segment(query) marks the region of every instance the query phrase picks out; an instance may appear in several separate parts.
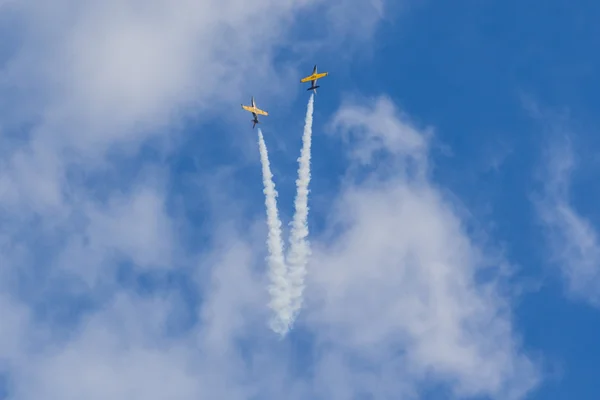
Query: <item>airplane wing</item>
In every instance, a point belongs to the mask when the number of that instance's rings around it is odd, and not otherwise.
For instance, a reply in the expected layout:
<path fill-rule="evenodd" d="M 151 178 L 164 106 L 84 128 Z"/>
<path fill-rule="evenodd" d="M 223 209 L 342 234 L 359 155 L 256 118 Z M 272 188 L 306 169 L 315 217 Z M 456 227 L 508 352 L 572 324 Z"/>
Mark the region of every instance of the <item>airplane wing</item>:
<path fill-rule="evenodd" d="M 314 76 L 315 75 L 311 75 L 301 79 L 300 82 L 303 83 L 309 82 L 315 79 Z"/>
<path fill-rule="evenodd" d="M 313 74 L 304 78 L 303 78 L 299 81 L 302 83 L 304 83 L 317 80 L 318 79 L 322 78 L 328 75 L 328 72 L 322 72 L 324 73 Z"/>
<path fill-rule="evenodd" d="M 242 107 L 243 109 L 252 113 L 258 114 L 261 115 L 268 116 L 268 112 L 267 112 L 256 107 L 242 105 Z"/>

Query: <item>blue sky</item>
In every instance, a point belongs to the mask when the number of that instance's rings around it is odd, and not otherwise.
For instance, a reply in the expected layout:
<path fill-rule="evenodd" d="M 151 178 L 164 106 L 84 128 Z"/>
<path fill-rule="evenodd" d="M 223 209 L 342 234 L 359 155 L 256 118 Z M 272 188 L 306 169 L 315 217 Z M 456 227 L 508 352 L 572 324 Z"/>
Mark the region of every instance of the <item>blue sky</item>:
<path fill-rule="evenodd" d="M 598 158 L 597 73 L 598 2 L 547 1 L 542 5 L 517 1 L 315 0 L 292 2 L 273 0 L 235 0 L 57 1 L 51 6 L 36 0 L 0 2 L 0 81 L 0 399 L 292 399 L 596 399 L 599 388 L 594 372 L 600 353 L 595 343 L 600 331 L 600 217 L 596 211 Z M 261 118 L 287 250 L 309 92 L 298 82 L 316 64 L 330 75 L 321 81 L 314 105 L 308 223 L 310 247 L 302 308 L 290 331 L 282 338 L 269 328 L 269 320 L 281 309 L 271 309 L 268 234 L 257 134 L 239 103 L 249 104 L 251 94 L 270 115 Z"/>

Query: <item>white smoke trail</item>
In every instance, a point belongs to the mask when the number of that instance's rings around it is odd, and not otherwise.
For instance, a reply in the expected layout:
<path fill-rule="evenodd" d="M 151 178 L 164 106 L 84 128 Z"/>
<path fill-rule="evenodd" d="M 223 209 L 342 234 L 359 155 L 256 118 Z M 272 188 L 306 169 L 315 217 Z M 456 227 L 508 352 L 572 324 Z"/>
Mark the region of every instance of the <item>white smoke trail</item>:
<path fill-rule="evenodd" d="M 267 245 L 269 253 L 267 260 L 269 267 L 269 275 L 271 282 L 269 289 L 271 296 L 271 301 L 269 305 L 276 313 L 270 323 L 271 329 L 282 336 L 286 334 L 291 323 L 292 317 L 289 308 L 290 298 L 290 294 L 286 277 L 287 271 L 283 250 L 283 245 L 281 229 L 281 222 L 279 218 L 276 200 L 277 195 L 269 162 L 267 148 L 262 133 L 259 127 L 258 132 L 259 146 L 262 168 L 266 210 L 267 216 L 268 234 Z"/>
<path fill-rule="evenodd" d="M 310 180 L 310 171 L 312 124 L 313 116 L 314 94 L 311 94 L 307 107 L 304 130 L 302 140 L 303 144 L 300 157 L 298 159 L 299 163 L 297 185 L 297 193 L 295 201 L 295 213 L 293 218 L 290 236 L 290 247 L 287 260 L 289 265 L 288 276 L 288 281 L 290 286 L 291 300 L 290 306 L 291 307 L 292 323 L 302 306 L 304 286 L 304 281 L 306 274 L 306 268 L 310 254 L 310 245 L 307 238 L 309 232 L 307 223 L 308 211 L 308 188 Z"/>

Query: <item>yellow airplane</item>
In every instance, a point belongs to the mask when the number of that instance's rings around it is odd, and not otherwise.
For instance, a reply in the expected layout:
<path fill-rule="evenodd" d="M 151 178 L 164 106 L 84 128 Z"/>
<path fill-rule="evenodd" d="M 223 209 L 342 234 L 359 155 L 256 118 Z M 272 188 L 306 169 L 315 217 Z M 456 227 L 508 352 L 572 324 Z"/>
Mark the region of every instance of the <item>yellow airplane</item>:
<path fill-rule="evenodd" d="M 257 116 L 258 114 L 266 116 L 268 116 L 268 112 L 267 112 L 256 107 L 255 101 L 253 95 L 251 98 L 251 106 L 249 106 L 241 105 L 244 110 L 251 112 L 254 118 L 255 119 L 251 120 L 253 123 L 253 129 L 257 123 L 260 123 Z"/>
<path fill-rule="evenodd" d="M 300 82 L 302 83 L 311 82 L 311 87 L 307 89 L 307 91 L 312 90 L 315 94 L 316 92 L 316 88 L 321 87 L 316 85 L 318 79 L 324 77 L 328 75 L 328 72 L 318 73 L 317 70 L 317 65 L 315 65 L 313 71 L 311 75 L 301 79 Z"/>

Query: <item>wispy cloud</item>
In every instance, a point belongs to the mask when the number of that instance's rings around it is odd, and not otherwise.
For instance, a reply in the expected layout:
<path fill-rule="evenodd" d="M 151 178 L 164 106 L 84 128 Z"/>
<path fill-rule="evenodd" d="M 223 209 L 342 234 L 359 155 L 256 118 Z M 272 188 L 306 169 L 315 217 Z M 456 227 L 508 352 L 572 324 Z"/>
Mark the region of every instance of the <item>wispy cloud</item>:
<path fill-rule="evenodd" d="M 379 388 L 383 394 L 395 387 L 399 391 L 410 382 L 424 382 L 431 378 L 447 383 L 457 395 L 489 395 L 501 398 L 522 398 L 538 381 L 539 377 L 532 362 L 522 351 L 511 321 L 510 304 L 498 294 L 492 282 L 477 282 L 475 274 L 491 261 L 485 257 L 485 249 L 479 248 L 471 241 L 459 216 L 451 204 L 428 178 L 426 173 L 428 148 L 426 136 L 407 121 L 388 99 L 380 98 L 367 104 L 353 104 L 341 109 L 334 118 L 335 124 L 355 139 L 349 143 L 350 154 L 355 154 L 357 162 L 377 165 L 376 169 L 388 169 L 385 164 L 393 164 L 395 173 L 389 173 L 383 178 L 375 173 L 361 185 L 350 185 L 331 206 L 329 226 L 340 229 L 331 243 L 316 242 L 307 299 L 314 305 L 307 313 L 310 322 L 328 344 L 338 346 L 339 357 L 350 357 L 363 364 L 365 376 L 357 380 L 355 367 L 347 366 L 344 374 L 324 372 L 323 383 L 330 379 L 341 380 L 353 392 L 359 392 L 377 376 L 403 376 L 394 383 Z"/>
<path fill-rule="evenodd" d="M 543 192 L 536 200 L 536 207 L 541 220 L 547 230 L 546 235 L 551 256 L 551 262 L 559 266 L 571 295 L 584 299 L 595 305 L 600 307 L 600 244 L 597 231 L 589 219 L 580 214 L 576 209 L 570 194 L 570 186 L 572 175 L 575 170 L 575 154 L 572 143 L 568 136 L 554 138 L 544 151 L 542 180 L 543 184 Z"/>
<path fill-rule="evenodd" d="M 348 149 L 349 158 L 362 166 L 377 165 L 382 164 L 379 158 L 393 156 L 387 163 L 393 162 L 396 173 L 409 174 L 417 173 L 422 179 L 427 172 L 427 156 L 429 141 L 433 134 L 433 129 L 427 128 L 421 132 L 412 124 L 409 117 L 404 113 L 396 109 L 389 98 L 383 96 L 376 98 L 369 99 L 370 107 L 367 111 L 364 106 L 348 100 L 345 106 L 338 111 L 330 123 L 330 129 L 341 133 L 340 137 L 346 142 L 351 142 L 355 144 Z"/>

